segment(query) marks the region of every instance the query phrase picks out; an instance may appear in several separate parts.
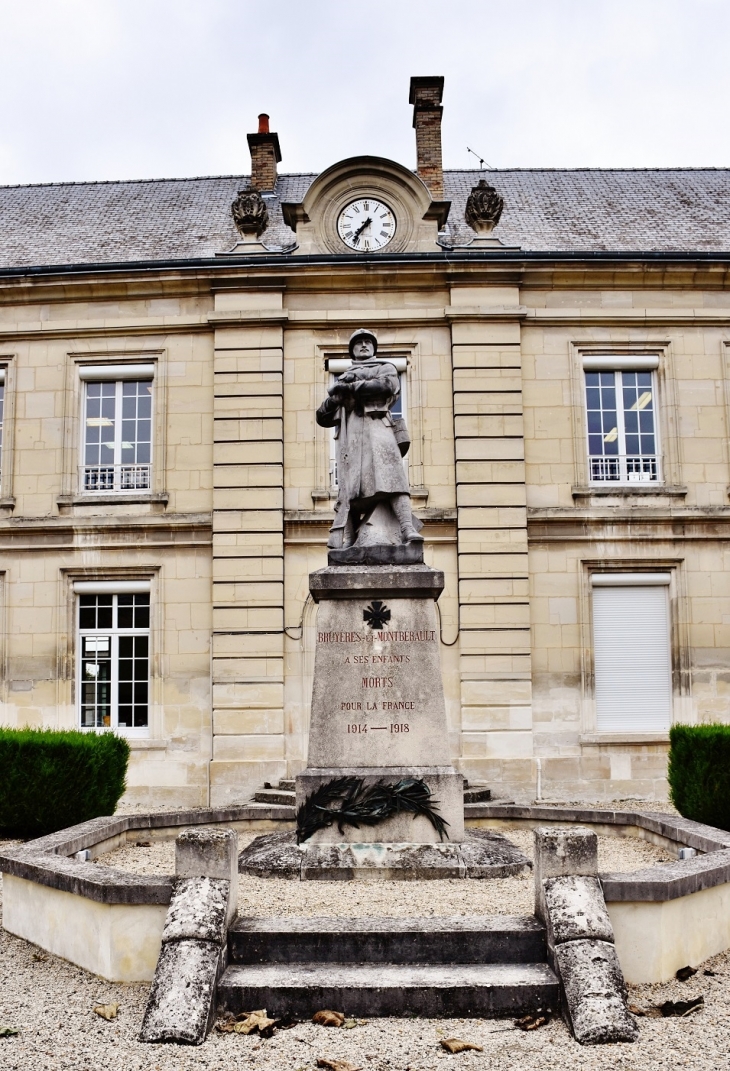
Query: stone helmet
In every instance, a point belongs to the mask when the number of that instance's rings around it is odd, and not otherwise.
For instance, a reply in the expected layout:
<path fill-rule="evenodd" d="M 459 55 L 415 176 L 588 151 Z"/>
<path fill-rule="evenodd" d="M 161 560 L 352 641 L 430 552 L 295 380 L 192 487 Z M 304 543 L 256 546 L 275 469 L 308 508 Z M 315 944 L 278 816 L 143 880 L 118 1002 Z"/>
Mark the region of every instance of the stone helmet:
<path fill-rule="evenodd" d="M 374 355 L 377 354 L 378 346 L 378 341 L 375 333 L 365 328 L 355 330 L 348 341 L 348 351 L 351 358 L 353 357 L 353 347 L 357 341 L 368 339 L 373 343 Z"/>

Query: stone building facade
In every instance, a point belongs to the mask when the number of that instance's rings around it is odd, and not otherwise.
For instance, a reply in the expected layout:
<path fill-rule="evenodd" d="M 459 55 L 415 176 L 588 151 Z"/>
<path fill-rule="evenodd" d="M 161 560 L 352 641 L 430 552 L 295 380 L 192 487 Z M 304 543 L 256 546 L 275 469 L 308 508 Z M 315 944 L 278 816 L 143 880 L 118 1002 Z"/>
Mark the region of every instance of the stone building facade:
<path fill-rule="evenodd" d="M 730 721 L 730 456 L 730 171 L 441 171 L 441 79 L 411 80 L 419 171 L 369 155 L 338 162 L 320 175 L 280 175 L 281 150 L 265 116 L 251 136 L 252 176 L 0 188 L 0 364 L 3 398 L 0 517 L 2 724 L 116 729 L 131 739 L 129 798 L 140 804 L 194 805 L 244 800 L 263 782 L 294 774 L 305 765 L 315 619 L 306 578 L 324 564 L 336 490 L 331 433 L 315 425 L 314 410 L 347 360 L 347 338 L 357 326 L 377 332 L 381 355 L 398 364 L 412 447 L 406 464 L 430 564 L 444 570 L 447 586 L 440 601 L 441 655 L 453 760 L 467 776 L 517 798 L 664 796 L 668 731 L 672 721 Z M 388 209 L 395 229 L 347 236 L 341 213 L 356 200 Z"/>

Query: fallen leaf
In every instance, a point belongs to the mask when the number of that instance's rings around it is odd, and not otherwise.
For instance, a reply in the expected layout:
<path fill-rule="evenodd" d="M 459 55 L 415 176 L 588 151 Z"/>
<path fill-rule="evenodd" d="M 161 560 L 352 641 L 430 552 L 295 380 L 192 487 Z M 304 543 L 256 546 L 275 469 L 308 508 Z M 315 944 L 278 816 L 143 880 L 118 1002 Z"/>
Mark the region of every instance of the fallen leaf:
<path fill-rule="evenodd" d="M 685 981 L 697 973 L 698 970 L 688 965 L 676 970 L 675 977 L 680 981 Z"/>
<path fill-rule="evenodd" d="M 707 976 L 714 977 L 718 974 L 714 971 L 709 969 L 704 969 L 703 971 L 703 975 Z"/>
<path fill-rule="evenodd" d="M 117 1017 L 119 1007 L 119 1003 L 111 1003 L 107 1004 L 99 1004 L 94 1006 L 93 1011 L 98 1015 L 107 1021 L 111 1021 Z"/>
<path fill-rule="evenodd" d="M 47 962 L 49 957 L 41 952 L 33 952 L 32 957 L 33 961 L 38 962 Z"/>
<path fill-rule="evenodd" d="M 646 1008 L 643 1008 L 635 1004 L 629 1004 L 628 1007 L 629 1012 L 636 1016 L 645 1017 L 662 1017 L 662 1013 L 658 1007 L 653 1005 Z"/>
<path fill-rule="evenodd" d="M 9 1026 L 0 1025 L 0 1038 L 5 1037 L 9 1037 L 19 1035 L 20 1031 L 16 1028 Z"/>
<path fill-rule="evenodd" d="M 359 1025 L 357 1019 L 346 1019 L 342 1025 L 344 1029 L 351 1029 L 355 1028 Z"/>
<path fill-rule="evenodd" d="M 455 1054 L 470 1050 L 482 1052 L 483 1048 L 475 1044 L 455 1038 L 441 1039 L 440 1045 L 450 1053 Z"/>
<path fill-rule="evenodd" d="M 151 842 L 149 841 L 145 841 L 141 840 L 136 842 L 134 846 L 144 848 L 151 847 Z"/>
<path fill-rule="evenodd" d="M 668 1017 L 672 1016 L 683 1017 L 692 1013 L 700 1009 L 704 1006 L 704 995 L 698 997 L 687 1001 L 667 1001 L 660 1005 L 659 1009 L 663 1017 Z"/>
<path fill-rule="evenodd" d="M 331 1060 L 327 1058 L 318 1058 L 315 1065 L 320 1068 L 326 1069 L 326 1071 L 361 1071 L 361 1066 L 353 1064 L 347 1061 L 337 1060 Z"/>
<path fill-rule="evenodd" d="M 231 1024 L 222 1026 L 223 1032 L 233 1032 L 247 1035 L 257 1030 L 262 1038 L 267 1038 L 271 1037 L 279 1020 L 269 1018 L 265 1009 L 241 1013 Z"/>
<path fill-rule="evenodd" d="M 329 1010 L 321 1010 L 313 1014 L 312 1021 L 320 1025 L 331 1027 L 341 1027 L 345 1021 L 344 1013 L 337 1012 Z"/>
<path fill-rule="evenodd" d="M 545 1016 L 534 1016 L 529 1014 L 515 1021 L 514 1025 L 524 1031 L 530 1031 L 538 1028 L 548 1022 L 548 1018 Z"/>

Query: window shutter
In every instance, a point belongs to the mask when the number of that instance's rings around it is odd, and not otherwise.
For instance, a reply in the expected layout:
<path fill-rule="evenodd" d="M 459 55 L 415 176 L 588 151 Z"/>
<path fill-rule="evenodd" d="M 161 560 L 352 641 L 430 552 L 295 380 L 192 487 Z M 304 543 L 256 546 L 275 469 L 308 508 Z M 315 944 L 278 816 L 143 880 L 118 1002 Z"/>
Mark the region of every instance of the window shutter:
<path fill-rule="evenodd" d="M 659 732 L 668 730 L 671 720 L 671 664 L 669 626 L 668 588 L 665 584 L 635 586 L 596 586 L 593 590 L 594 656 L 597 731 L 614 733 Z"/>

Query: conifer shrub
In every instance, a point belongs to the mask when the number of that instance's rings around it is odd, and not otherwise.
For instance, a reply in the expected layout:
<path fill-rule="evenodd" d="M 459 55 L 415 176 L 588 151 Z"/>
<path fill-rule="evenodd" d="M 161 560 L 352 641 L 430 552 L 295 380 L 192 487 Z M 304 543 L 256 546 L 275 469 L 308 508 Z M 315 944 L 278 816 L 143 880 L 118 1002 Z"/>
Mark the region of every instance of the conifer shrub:
<path fill-rule="evenodd" d="M 671 727 L 668 777 L 672 802 L 683 817 L 730 831 L 730 725 L 708 724 L 692 726 L 679 724 Z"/>
<path fill-rule="evenodd" d="M 125 779 L 130 749 L 127 741 L 111 733 L 102 733 L 25 728 L 13 729 L 0 727 L 0 831 L 6 836 L 25 838 L 38 837 L 96 817 L 112 815 L 125 788 Z"/>

